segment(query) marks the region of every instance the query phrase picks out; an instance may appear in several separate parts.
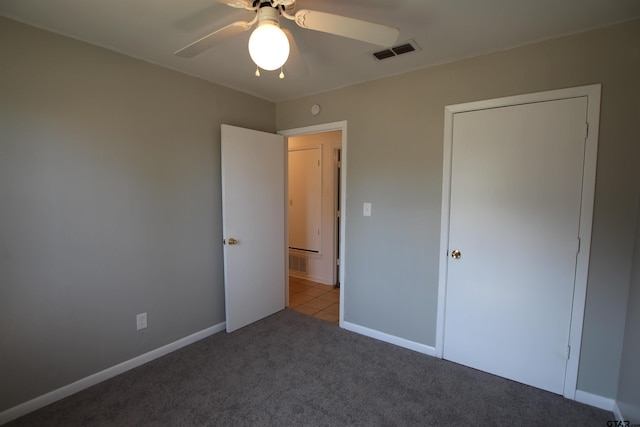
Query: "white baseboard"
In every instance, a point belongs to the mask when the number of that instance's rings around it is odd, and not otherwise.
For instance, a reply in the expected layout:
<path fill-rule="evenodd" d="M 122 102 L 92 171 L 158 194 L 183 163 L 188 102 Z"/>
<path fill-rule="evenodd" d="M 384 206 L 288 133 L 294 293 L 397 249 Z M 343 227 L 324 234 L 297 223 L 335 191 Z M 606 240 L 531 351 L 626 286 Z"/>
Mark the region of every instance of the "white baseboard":
<path fill-rule="evenodd" d="M 345 329 L 363 335 L 382 341 L 389 343 L 415 351 L 431 356 L 435 356 L 435 348 L 433 347 L 422 344 L 402 338 L 358 325 L 344 321 L 341 326 Z"/>
<path fill-rule="evenodd" d="M 613 413 L 617 405 L 614 399 L 605 397 L 580 390 L 576 390 L 575 397 L 575 401 L 582 403 L 608 411 Z"/>
<path fill-rule="evenodd" d="M 0 413 L 0 425 L 7 423 L 13 420 L 50 404 L 132 369 L 193 343 L 212 335 L 225 330 L 226 326 L 225 321 L 216 325 L 183 338 L 156 349 L 123 362 L 62 387 L 6 410 Z"/>
<path fill-rule="evenodd" d="M 614 417 L 617 421 L 625 421 L 617 402 L 618 401 L 614 401 L 614 407 L 613 411 Z"/>
<path fill-rule="evenodd" d="M 289 270 L 288 272 L 289 276 L 290 276 L 315 282 L 328 285 L 334 285 L 334 283 L 329 283 L 332 281 L 329 279 L 327 279 L 323 277 L 312 275 L 306 275 L 302 273 L 297 272 L 293 270 Z"/>

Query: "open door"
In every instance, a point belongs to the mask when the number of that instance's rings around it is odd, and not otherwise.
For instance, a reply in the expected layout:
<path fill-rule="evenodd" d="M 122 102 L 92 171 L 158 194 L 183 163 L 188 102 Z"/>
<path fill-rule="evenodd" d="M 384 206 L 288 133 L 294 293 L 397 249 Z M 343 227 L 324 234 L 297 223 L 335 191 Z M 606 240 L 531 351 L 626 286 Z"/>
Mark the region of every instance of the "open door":
<path fill-rule="evenodd" d="M 236 330 L 285 308 L 285 255 L 286 251 L 285 228 L 285 157 L 287 153 L 283 136 L 226 125 L 222 125 L 221 158 L 224 256 L 226 326 L 227 333 Z"/>

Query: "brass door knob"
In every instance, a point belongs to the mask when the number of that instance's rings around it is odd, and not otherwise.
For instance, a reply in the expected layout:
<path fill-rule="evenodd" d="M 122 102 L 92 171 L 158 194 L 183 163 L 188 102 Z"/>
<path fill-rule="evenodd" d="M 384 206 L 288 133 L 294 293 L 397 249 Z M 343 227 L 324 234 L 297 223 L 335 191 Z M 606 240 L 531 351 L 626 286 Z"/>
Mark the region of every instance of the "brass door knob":
<path fill-rule="evenodd" d="M 461 257 L 461 252 L 458 250 L 453 250 L 451 253 L 452 258 L 456 259 L 460 259 Z"/>
<path fill-rule="evenodd" d="M 230 245 L 234 245 L 238 244 L 238 241 L 237 240 L 233 238 L 229 238 L 228 240 L 228 244 Z"/>

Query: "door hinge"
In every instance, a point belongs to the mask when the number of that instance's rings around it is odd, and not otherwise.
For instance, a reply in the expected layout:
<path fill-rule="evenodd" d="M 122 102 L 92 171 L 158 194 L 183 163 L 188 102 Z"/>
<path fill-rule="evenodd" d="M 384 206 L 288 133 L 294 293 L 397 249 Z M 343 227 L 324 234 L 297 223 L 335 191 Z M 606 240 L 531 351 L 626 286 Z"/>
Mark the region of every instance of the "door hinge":
<path fill-rule="evenodd" d="M 336 259 L 336 265 L 339 266 L 340 266 L 340 259 L 338 259 L 340 258 Z"/>
<path fill-rule="evenodd" d="M 317 161 L 317 166 L 320 166 L 320 160 Z"/>
<path fill-rule="evenodd" d="M 569 344 L 566 349 L 565 356 L 567 361 L 568 359 L 569 361 L 571 352 L 571 347 Z"/>
<path fill-rule="evenodd" d="M 341 211 L 339 210 L 337 210 L 337 216 L 336 214 L 337 218 L 339 218 L 341 217 Z"/>
<path fill-rule="evenodd" d="M 585 124 L 585 139 L 588 138 L 589 132 L 589 124 L 587 121 Z"/>
<path fill-rule="evenodd" d="M 576 253 L 580 253 L 581 247 L 581 240 L 578 236 L 577 240 L 577 244 Z"/>

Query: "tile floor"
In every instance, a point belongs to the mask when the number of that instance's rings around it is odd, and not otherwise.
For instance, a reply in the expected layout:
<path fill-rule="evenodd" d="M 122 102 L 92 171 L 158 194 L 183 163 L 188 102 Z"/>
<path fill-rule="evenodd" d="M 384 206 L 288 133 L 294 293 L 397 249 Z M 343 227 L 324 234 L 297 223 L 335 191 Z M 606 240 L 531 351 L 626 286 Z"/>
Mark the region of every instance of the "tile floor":
<path fill-rule="evenodd" d="M 330 285 L 322 284 L 308 280 L 290 276 L 289 279 L 289 308 L 308 315 L 337 324 L 339 324 L 339 309 L 340 289 Z"/>

